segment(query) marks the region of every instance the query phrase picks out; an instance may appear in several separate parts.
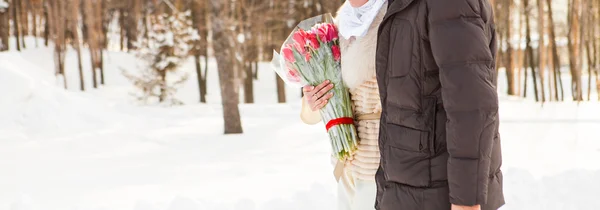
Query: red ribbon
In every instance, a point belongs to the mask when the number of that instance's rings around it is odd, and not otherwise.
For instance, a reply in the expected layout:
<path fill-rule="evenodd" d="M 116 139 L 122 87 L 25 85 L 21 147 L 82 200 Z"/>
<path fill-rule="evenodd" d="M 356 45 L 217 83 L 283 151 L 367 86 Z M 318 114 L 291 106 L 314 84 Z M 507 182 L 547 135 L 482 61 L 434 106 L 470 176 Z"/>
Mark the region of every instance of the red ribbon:
<path fill-rule="evenodd" d="M 326 129 L 327 131 L 331 128 L 338 125 L 347 124 L 354 124 L 354 119 L 349 117 L 346 117 L 342 118 L 338 118 L 330 120 L 326 125 Z"/>

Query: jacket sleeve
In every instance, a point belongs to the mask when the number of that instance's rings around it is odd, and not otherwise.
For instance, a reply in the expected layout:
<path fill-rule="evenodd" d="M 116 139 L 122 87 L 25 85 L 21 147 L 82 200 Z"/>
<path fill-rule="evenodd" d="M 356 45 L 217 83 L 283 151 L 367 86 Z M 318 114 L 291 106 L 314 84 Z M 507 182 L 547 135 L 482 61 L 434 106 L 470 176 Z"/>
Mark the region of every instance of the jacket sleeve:
<path fill-rule="evenodd" d="M 448 167 L 448 180 L 450 191 L 450 200 L 452 204 L 470 206 L 485 204 L 487 200 L 488 182 L 490 167 L 492 146 L 496 132 L 498 105 L 498 97 L 495 84 L 494 55 L 495 45 L 493 25 L 487 21 L 493 21 L 491 11 L 488 5 L 480 0 L 433 0 L 428 5 L 428 34 L 432 52 L 436 63 L 439 68 L 443 103 L 447 114 L 446 131 L 447 147 L 449 154 Z"/>
<path fill-rule="evenodd" d="M 319 111 L 312 111 L 309 106 L 307 102 L 305 97 L 304 97 L 300 100 L 302 100 L 302 105 L 300 117 L 301 119 L 305 124 L 312 125 L 319 123 L 321 120 L 321 116 Z"/>

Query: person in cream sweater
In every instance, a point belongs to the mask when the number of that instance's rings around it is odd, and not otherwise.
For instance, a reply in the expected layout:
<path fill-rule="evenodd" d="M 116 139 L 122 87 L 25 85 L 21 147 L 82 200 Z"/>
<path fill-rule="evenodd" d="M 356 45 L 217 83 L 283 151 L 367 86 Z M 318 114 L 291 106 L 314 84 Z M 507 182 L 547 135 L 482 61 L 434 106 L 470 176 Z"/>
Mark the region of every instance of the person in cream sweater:
<path fill-rule="evenodd" d="M 340 9 L 336 18 L 336 23 L 340 32 L 341 58 L 341 69 L 345 86 L 349 89 L 351 96 L 354 116 L 359 139 L 358 149 L 355 155 L 344 163 L 336 163 L 336 167 L 340 171 L 338 179 L 338 210 L 373 210 L 377 191 L 375 179 L 375 174 L 379 166 L 380 158 L 378 143 L 380 116 L 382 111 L 375 71 L 377 38 L 378 28 L 385 14 L 387 6 L 387 0 L 347 0 Z M 318 110 L 324 107 L 333 95 L 330 91 L 334 86 L 326 81 L 316 87 L 308 86 L 303 88 L 304 95 L 301 118 L 306 124 L 315 124 L 321 121 Z"/>

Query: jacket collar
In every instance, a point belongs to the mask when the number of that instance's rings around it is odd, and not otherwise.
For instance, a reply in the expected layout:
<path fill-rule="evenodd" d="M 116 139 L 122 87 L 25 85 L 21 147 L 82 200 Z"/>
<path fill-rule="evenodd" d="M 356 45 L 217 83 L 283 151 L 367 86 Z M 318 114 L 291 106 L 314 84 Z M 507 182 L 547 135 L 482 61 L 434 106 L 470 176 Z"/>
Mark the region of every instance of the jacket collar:
<path fill-rule="evenodd" d="M 403 10 L 411 4 L 411 3 L 416 0 L 387 0 L 389 1 L 388 10 L 383 20 L 383 22 L 384 22 L 395 14 L 402 11 Z"/>

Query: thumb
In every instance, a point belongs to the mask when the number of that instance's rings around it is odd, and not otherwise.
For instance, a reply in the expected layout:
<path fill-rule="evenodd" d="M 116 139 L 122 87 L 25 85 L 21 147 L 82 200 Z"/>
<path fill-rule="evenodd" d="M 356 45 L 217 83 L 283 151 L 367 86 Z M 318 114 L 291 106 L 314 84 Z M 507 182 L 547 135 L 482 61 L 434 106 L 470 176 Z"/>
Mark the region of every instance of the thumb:
<path fill-rule="evenodd" d="M 314 88 L 314 86 L 307 85 L 303 87 L 303 88 L 305 92 L 312 91 Z"/>

